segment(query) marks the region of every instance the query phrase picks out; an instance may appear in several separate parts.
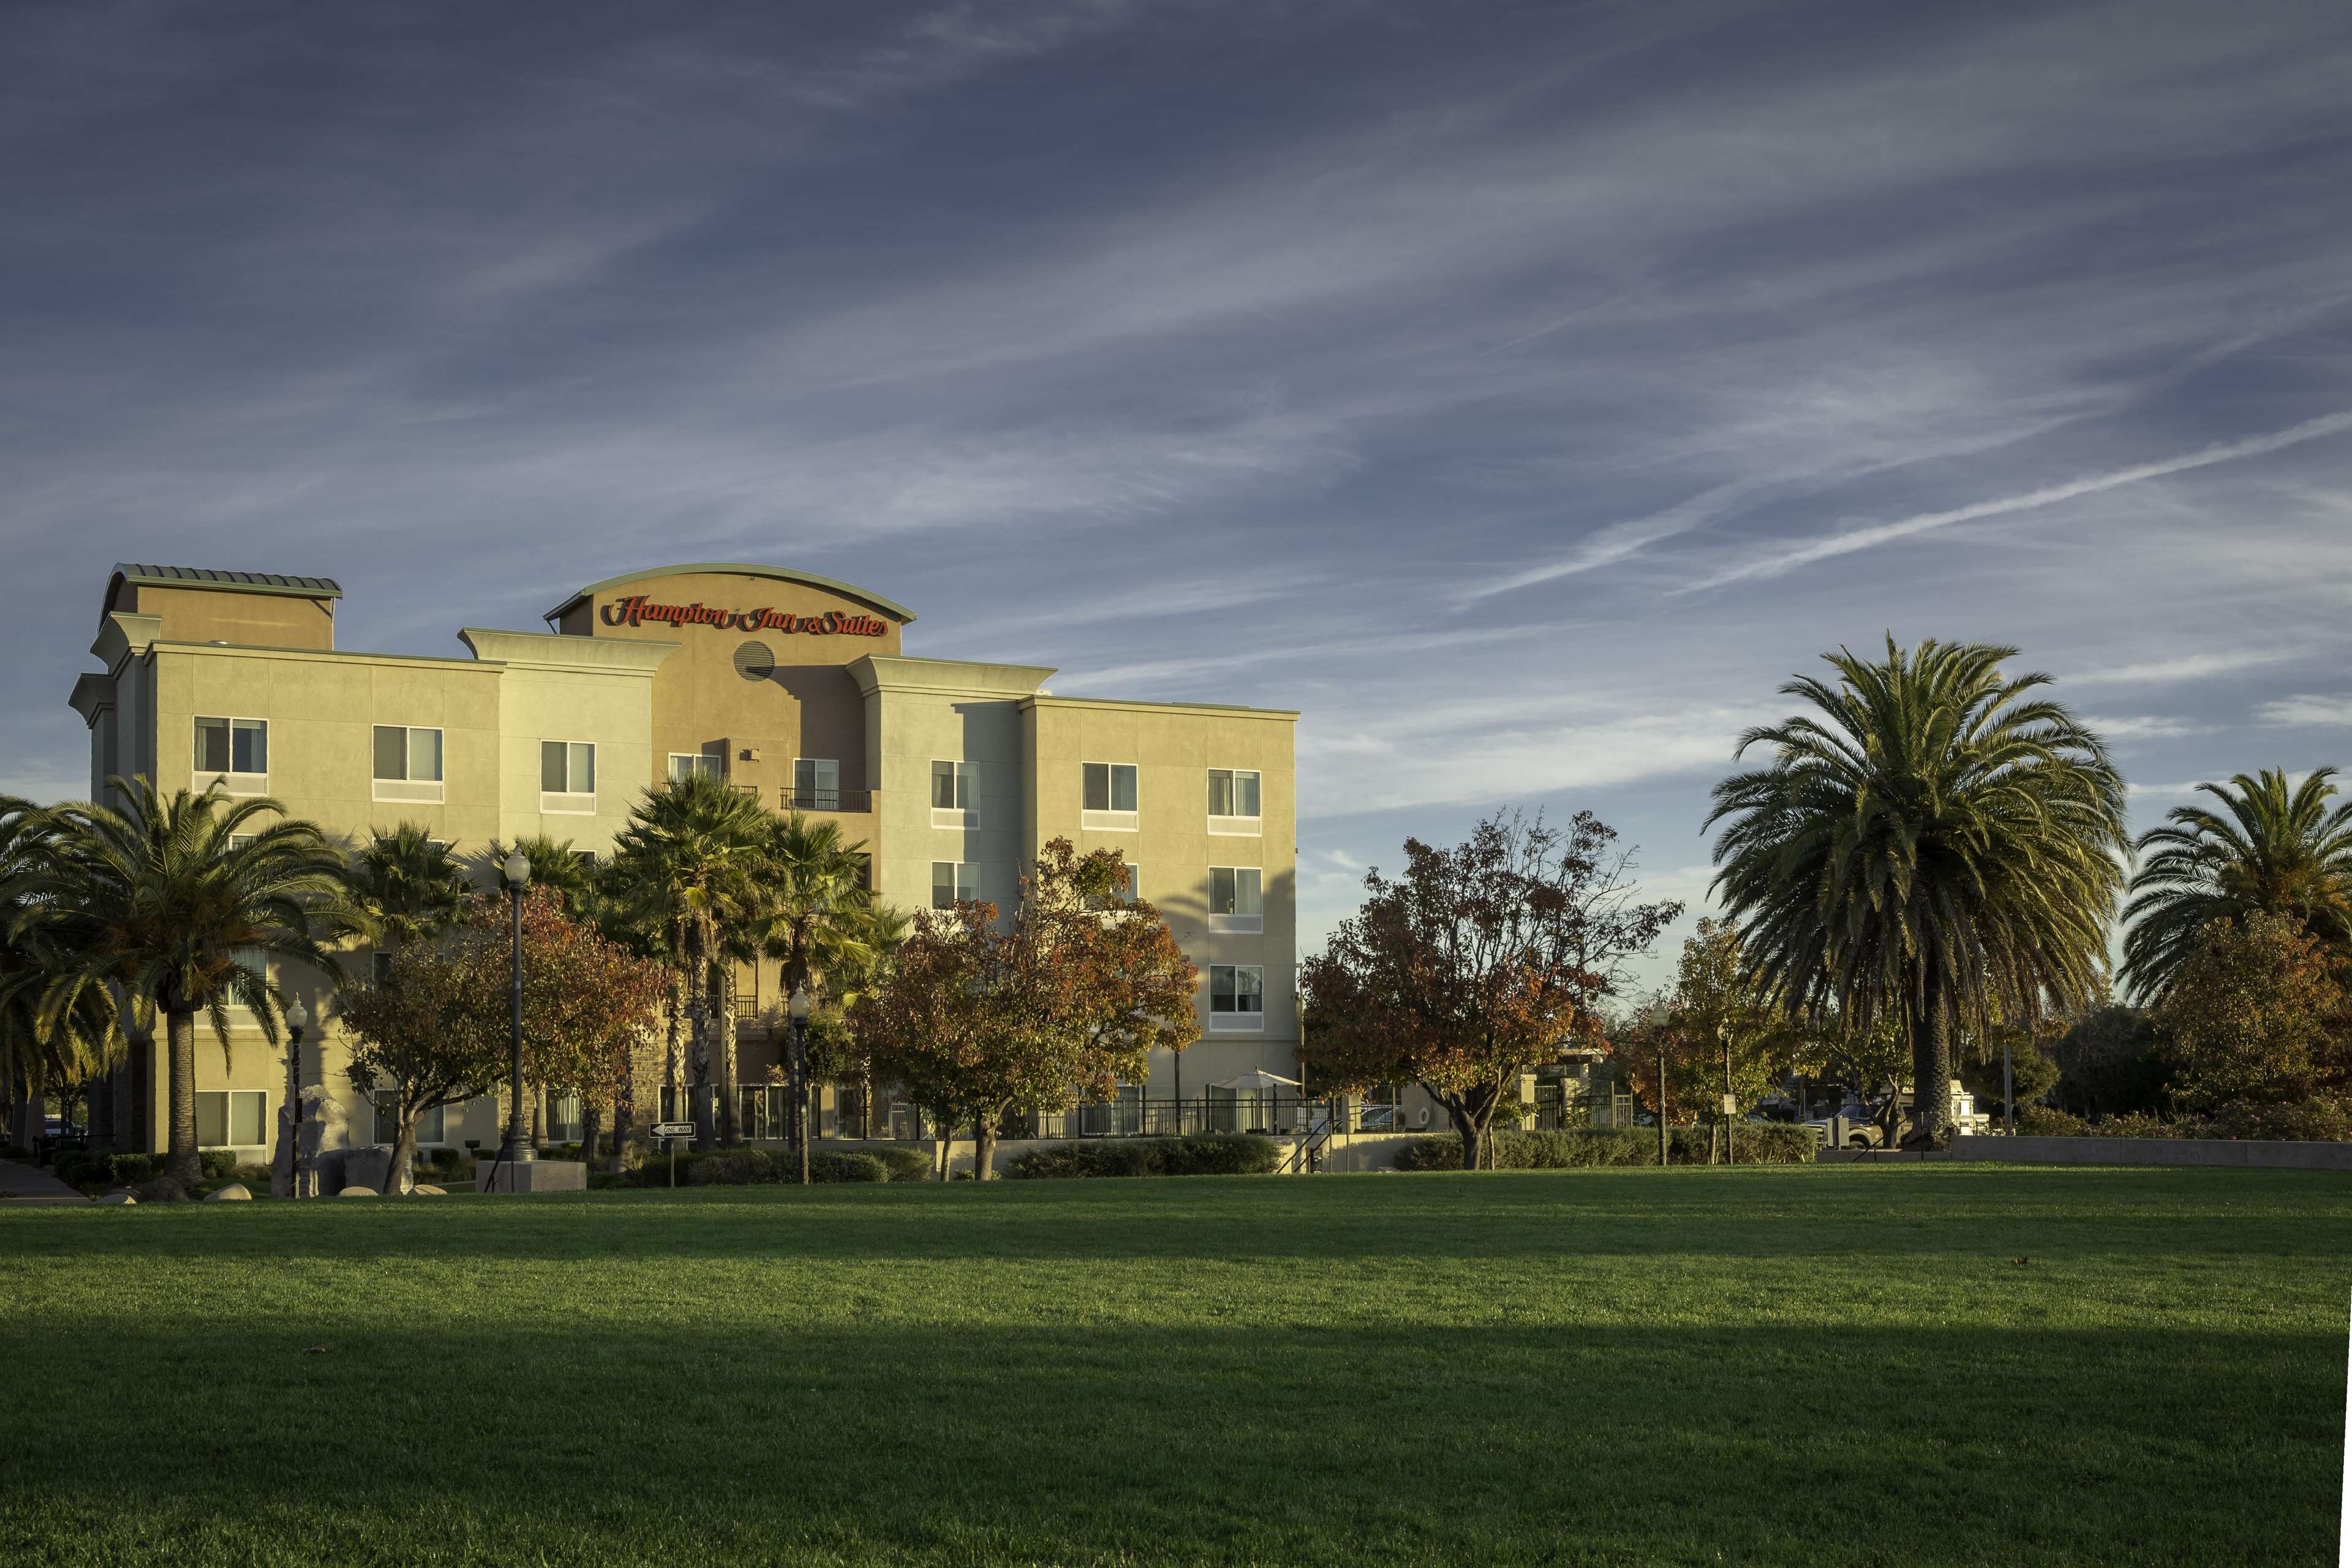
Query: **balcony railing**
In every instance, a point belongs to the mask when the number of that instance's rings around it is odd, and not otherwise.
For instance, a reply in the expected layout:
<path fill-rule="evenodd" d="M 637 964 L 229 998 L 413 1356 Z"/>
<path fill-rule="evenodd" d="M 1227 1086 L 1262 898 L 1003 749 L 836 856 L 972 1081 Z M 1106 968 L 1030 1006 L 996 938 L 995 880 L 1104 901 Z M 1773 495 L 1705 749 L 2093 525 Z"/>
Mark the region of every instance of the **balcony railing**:
<path fill-rule="evenodd" d="M 871 796 L 868 791 L 835 788 L 784 786 L 781 790 L 781 805 L 784 810 L 816 812 L 864 813 L 871 810 Z"/>

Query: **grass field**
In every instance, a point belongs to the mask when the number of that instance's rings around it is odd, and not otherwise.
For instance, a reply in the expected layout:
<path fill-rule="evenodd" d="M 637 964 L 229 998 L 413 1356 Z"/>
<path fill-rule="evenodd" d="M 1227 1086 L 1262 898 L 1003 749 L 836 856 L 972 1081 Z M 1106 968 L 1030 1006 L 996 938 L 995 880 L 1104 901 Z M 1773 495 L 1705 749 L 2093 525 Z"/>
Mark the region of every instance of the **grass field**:
<path fill-rule="evenodd" d="M 2302 1173 L 1916 1165 L 719 1190 L 543 1198 L 0 1211 L 0 1563 L 2314 1563 L 2333 1552 L 2352 1259 L 2352 1181 Z"/>

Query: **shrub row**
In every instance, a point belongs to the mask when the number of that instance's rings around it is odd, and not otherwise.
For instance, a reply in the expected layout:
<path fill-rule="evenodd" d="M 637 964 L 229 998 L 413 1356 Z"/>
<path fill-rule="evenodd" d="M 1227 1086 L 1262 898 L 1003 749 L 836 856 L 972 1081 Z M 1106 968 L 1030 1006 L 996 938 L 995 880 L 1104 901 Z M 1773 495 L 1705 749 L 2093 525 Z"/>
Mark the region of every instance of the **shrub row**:
<path fill-rule="evenodd" d="M 1655 1165 L 1659 1163 L 1655 1128 L 1578 1128 L 1546 1131 L 1503 1130 L 1489 1132 L 1486 1143 L 1492 1168 L 1509 1170 L 1561 1169 Z M 1813 1130 L 1801 1125 L 1745 1123 L 1737 1128 L 1737 1157 L 1741 1163 L 1801 1163 L 1813 1161 L 1817 1145 Z M 1459 1137 L 1449 1134 L 1418 1139 L 1406 1145 L 1397 1159 L 1397 1169 L 1407 1171 L 1460 1170 L 1462 1158 Z M 1705 1164 L 1709 1156 L 1709 1130 L 1703 1126 L 1669 1128 L 1669 1163 Z"/>
<path fill-rule="evenodd" d="M 126 1152 L 79 1150 L 58 1153 L 52 1168 L 58 1180 L 75 1187 L 135 1187 L 158 1176 L 169 1160 L 166 1153 Z M 225 1180 L 235 1176 L 237 1167 L 234 1152 L 226 1150 L 204 1150 L 198 1154 L 203 1175 L 206 1180 Z"/>
<path fill-rule="evenodd" d="M 1073 1140 L 1048 1144 L 1023 1152 L 1007 1163 L 1005 1174 L 1017 1179 L 1037 1179 L 1172 1175 L 1263 1174 L 1276 1171 L 1282 1160 L 1282 1149 L 1274 1140 L 1257 1135 L 1216 1133 L 1181 1137 Z"/>
<path fill-rule="evenodd" d="M 788 1149 L 749 1148 L 678 1152 L 676 1161 L 679 1184 L 709 1185 L 788 1184 L 799 1182 L 798 1152 Z M 922 1150 L 888 1145 L 877 1145 L 852 1150 L 812 1149 L 809 1163 L 812 1183 L 870 1183 L 919 1181 L 932 1174 L 932 1159 Z M 649 1157 L 645 1163 L 625 1175 L 629 1184 L 656 1187 L 668 1185 L 670 1167 L 668 1155 Z"/>
<path fill-rule="evenodd" d="M 2094 1122 L 2058 1110 L 2040 1105 L 2019 1108 L 2017 1121 L 2020 1135 L 2204 1139 L 2296 1142 L 2352 1142 L 2352 1101 L 2335 1098 L 2315 1098 L 2305 1101 L 2267 1105 L 2239 1101 L 2218 1108 L 2211 1114 L 2166 1121 L 2142 1112 L 2114 1116 Z"/>

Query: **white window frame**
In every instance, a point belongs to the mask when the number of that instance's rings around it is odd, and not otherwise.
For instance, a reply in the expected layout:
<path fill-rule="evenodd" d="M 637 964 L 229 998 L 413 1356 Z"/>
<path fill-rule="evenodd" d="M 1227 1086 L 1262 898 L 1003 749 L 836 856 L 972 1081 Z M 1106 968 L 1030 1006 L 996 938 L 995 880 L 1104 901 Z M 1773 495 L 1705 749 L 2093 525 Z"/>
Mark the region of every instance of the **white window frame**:
<path fill-rule="evenodd" d="M 446 798 L 446 731 L 439 726 L 375 724 L 370 729 L 371 796 L 373 801 L 420 804 L 443 804 Z M 388 779 L 376 774 L 375 743 L 377 732 L 388 730 L 402 731 L 403 778 Z M 414 763 L 414 736 L 421 731 L 436 734 L 438 775 L 429 781 L 406 777 Z"/>
<path fill-rule="evenodd" d="M 666 782 L 675 783 L 690 773 L 723 780 L 728 776 L 727 759 L 723 752 L 704 750 L 687 753 L 667 753 Z M 680 763 L 691 763 L 693 766 L 682 773 L 679 768 Z"/>
<path fill-rule="evenodd" d="M 1208 929 L 1213 933 L 1237 934 L 1258 934 L 1264 931 L 1263 868 L 1252 867 L 1211 867 L 1209 875 Z M 1240 891 L 1244 872 L 1257 880 L 1257 912 L 1243 913 L 1238 907 L 1242 900 Z M 1222 871 L 1233 876 L 1234 910 L 1222 912 L 1218 910 L 1217 876 Z"/>
<path fill-rule="evenodd" d="M 203 1100 L 216 1093 L 223 1098 L 221 1131 L 226 1142 L 206 1143 L 198 1139 L 201 1149 L 228 1149 L 268 1148 L 270 1135 L 269 1096 L 266 1090 L 224 1090 L 198 1091 L 196 1098 L 200 1114 Z M 258 1140 L 247 1142 L 234 1142 L 236 1130 L 236 1101 L 246 1098 L 256 1109 Z"/>
<path fill-rule="evenodd" d="M 1207 966 L 1205 977 L 1210 1001 L 1206 1026 L 1209 1033 L 1263 1033 L 1265 1028 L 1265 966 L 1261 964 L 1213 964 Z M 1215 1009 L 1216 976 L 1221 970 L 1235 975 L 1233 989 L 1236 1003 L 1239 999 L 1238 973 L 1253 970 L 1258 974 L 1257 999 L 1260 1007 L 1255 1012 L 1228 1011 L 1220 1013 Z"/>
<path fill-rule="evenodd" d="M 192 715 L 191 751 L 193 787 L 200 791 L 216 780 L 230 795 L 260 795 L 268 794 L 269 721 L 260 717 L 215 714 Z M 229 769 L 211 771 L 203 765 L 194 727 L 210 721 L 228 725 Z M 261 734 L 264 767 L 257 772 L 236 772 L 234 767 L 236 729 L 239 725 L 258 726 Z"/>
<path fill-rule="evenodd" d="M 844 809 L 840 759 L 796 756 L 793 760 L 787 804 L 791 809 L 832 812 Z M 803 805 L 801 773 L 803 763 L 810 766 L 812 781 L 804 793 L 816 805 Z M 831 772 L 830 786 L 824 782 L 828 768 Z M 832 805 L 822 804 L 829 794 Z"/>
<path fill-rule="evenodd" d="M 933 758 L 926 785 L 929 795 L 931 826 L 935 828 L 960 829 L 979 827 L 981 819 L 976 802 L 979 770 L 978 765 L 966 760 Z M 938 805 L 936 796 L 939 771 L 942 766 L 953 768 L 953 788 L 958 805 L 944 807 Z"/>
<path fill-rule="evenodd" d="M 932 861 L 931 906 L 934 910 L 949 908 L 938 903 L 939 868 L 943 866 L 954 866 L 953 879 L 957 903 L 977 901 L 980 898 L 980 863 L 966 861 Z"/>
<path fill-rule="evenodd" d="M 1081 761 L 1081 801 L 1080 824 L 1082 830 L 1128 832 L 1139 831 L 1140 771 L 1139 764 L 1092 759 Z M 1117 772 L 1123 767 L 1133 775 L 1136 806 L 1132 809 L 1095 809 L 1085 806 L 1085 768 L 1099 765 L 1107 769 L 1106 800 L 1116 800 Z"/>
<path fill-rule="evenodd" d="M 1204 776 L 1204 798 L 1206 792 L 1208 776 L 1222 773 L 1230 775 L 1248 774 L 1257 780 L 1260 813 L 1254 816 L 1219 815 L 1212 814 L 1207 816 L 1207 832 L 1213 836 L 1241 837 L 1262 837 L 1264 775 L 1262 770 L 1250 768 L 1215 767 L 1206 770 Z"/>
<path fill-rule="evenodd" d="M 566 765 L 564 778 L 567 785 L 573 782 L 571 771 L 571 747 L 584 746 L 588 747 L 592 777 L 598 770 L 597 743 L 563 738 L 542 738 L 540 742 L 541 753 L 540 766 L 541 773 L 540 811 L 545 815 L 594 816 L 597 809 L 597 791 L 594 786 L 586 791 L 567 790 L 555 792 L 545 790 L 545 746 L 554 744 L 565 747 Z"/>

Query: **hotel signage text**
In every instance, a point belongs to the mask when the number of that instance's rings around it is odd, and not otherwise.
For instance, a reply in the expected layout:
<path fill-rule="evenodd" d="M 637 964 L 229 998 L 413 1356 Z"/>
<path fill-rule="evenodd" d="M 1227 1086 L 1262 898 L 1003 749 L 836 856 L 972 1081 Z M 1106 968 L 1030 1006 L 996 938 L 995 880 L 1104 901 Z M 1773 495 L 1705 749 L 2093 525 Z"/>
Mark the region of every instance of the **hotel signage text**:
<path fill-rule="evenodd" d="M 887 623 L 877 616 L 829 611 L 817 615 L 798 615 L 766 607 L 738 611 L 707 606 L 698 602 L 685 605 L 656 604 L 644 595 L 634 595 L 603 605 L 600 613 L 604 625 L 635 626 L 648 623 L 664 624 L 675 627 L 690 625 L 740 631 L 770 631 L 822 635 L 882 637 L 887 631 Z"/>

